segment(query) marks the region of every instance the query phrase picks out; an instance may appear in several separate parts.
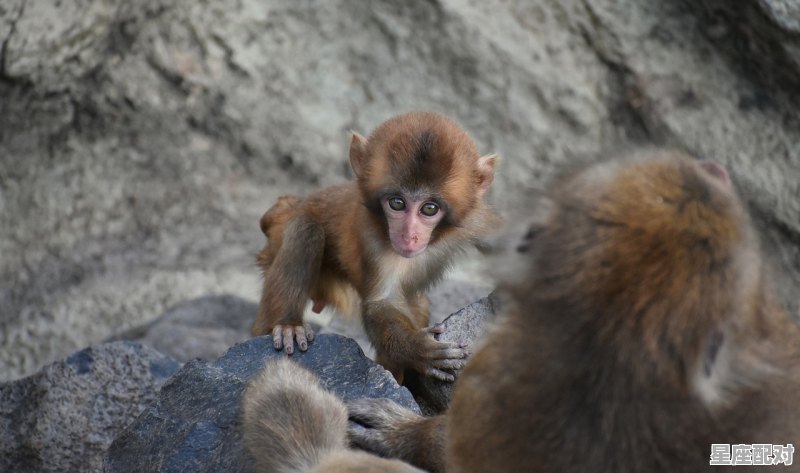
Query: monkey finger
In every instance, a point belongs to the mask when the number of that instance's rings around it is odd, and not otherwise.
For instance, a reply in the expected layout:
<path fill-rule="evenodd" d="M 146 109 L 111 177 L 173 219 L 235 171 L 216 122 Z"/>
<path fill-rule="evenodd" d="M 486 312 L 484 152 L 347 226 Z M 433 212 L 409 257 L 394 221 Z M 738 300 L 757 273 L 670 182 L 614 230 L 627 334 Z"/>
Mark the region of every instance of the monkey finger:
<path fill-rule="evenodd" d="M 309 324 L 304 324 L 305 331 L 308 342 L 312 342 L 313 341 L 315 337 L 315 333 L 314 331 Z"/>
<path fill-rule="evenodd" d="M 307 351 L 308 346 L 308 342 L 307 338 L 306 329 L 304 326 L 297 326 L 294 328 L 295 332 L 294 334 L 297 342 L 298 347 L 300 351 Z"/>
<path fill-rule="evenodd" d="M 351 446 L 385 457 L 391 456 L 392 451 L 389 447 L 385 431 L 366 427 L 357 424 L 349 423 L 347 433 L 349 442 Z"/>
<path fill-rule="evenodd" d="M 435 379 L 445 382 L 455 382 L 455 376 L 451 374 L 436 368 L 430 367 L 424 370 L 424 374 Z"/>
<path fill-rule="evenodd" d="M 462 360 L 468 357 L 469 353 L 465 350 L 460 348 L 445 347 L 447 348 L 438 348 L 427 352 L 425 358 L 429 360 L 442 360 L 447 359 Z"/>
<path fill-rule="evenodd" d="M 361 398 L 345 402 L 348 409 L 349 419 L 365 427 L 374 428 L 384 425 L 381 421 L 383 417 L 376 414 L 383 408 L 385 403 L 381 399 L 371 398 Z"/>
<path fill-rule="evenodd" d="M 285 345 L 285 350 L 288 355 L 292 355 L 294 351 L 294 330 L 292 326 L 284 326 L 282 330 L 283 342 Z"/>
<path fill-rule="evenodd" d="M 439 360 L 435 360 L 430 363 L 434 368 L 439 369 L 445 369 L 458 370 L 463 369 L 467 362 L 463 359 L 441 359 Z"/>
<path fill-rule="evenodd" d="M 443 342 L 436 342 L 436 345 L 425 347 L 427 348 L 426 353 L 428 359 L 455 358 L 466 358 L 470 352 L 459 343 Z"/>
<path fill-rule="evenodd" d="M 395 425 L 399 422 L 410 421 L 420 416 L 408 409 L 387 398 L 361 398 L 348 401 L 346 403 L 350 420 L 368 428 L 386 428 Z"/>
<path fill-rule="evenodd" d="M 280 351 L 283 347 L 282 332 L 282 327 L 279 325 L 274 327 L 272 331 L 273 343 L 275 349 Z"/>

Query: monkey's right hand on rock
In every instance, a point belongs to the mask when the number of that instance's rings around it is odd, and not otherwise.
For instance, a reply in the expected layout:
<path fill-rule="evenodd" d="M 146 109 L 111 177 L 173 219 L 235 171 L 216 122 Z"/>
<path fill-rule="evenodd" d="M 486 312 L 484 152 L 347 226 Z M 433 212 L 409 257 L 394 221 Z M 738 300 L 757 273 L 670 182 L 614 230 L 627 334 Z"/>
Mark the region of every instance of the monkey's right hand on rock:
<path fill-rule="evenodd" d="M 288 355 L 294 354 L 294 341 L 296 340 L 299 350 L 305 352 L 308 348 L 308 343 L 312 342 L 314 338 L 314 333 L 309 324 L 295 325 L 286 325 L 277 324 L 272 330 L 273 343 L 276 350 L 282 350 L 285 345 L 285 350 Z"/>
<path fill-rule="evenodd" d="M 413 345 L 415 348 L 411 364 L 412 368 L 420 373 L 445 382 L 455 382 L 455 375 L 444 370 L 459 370 L 463 368 L 469 355 L 466 344 L 451 342 L 441 342 L 434 339 L 434 335 L 443 333 L 444 327 L 441 323 L 421 330 L 415 334 Z"/>

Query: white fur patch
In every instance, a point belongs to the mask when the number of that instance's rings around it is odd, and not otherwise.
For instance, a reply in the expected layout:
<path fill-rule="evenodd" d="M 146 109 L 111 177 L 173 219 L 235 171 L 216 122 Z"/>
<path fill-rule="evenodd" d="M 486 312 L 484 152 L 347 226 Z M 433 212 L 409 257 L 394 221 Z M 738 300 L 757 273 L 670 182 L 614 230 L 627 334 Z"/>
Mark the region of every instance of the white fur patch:
<path fill-rule="evenodd" d="M 731 355 L 728 340 L 722 342 L 722 343 L 709 370 L 705 362 L 698 363 L 692 380 L 691 385 L 695 393 L 701 400 L 705 404 L 712 409 L 725 404 L 730 400 L 730 388 L 735 375 L 732 369 L 731 362 Z"/>
<path fill-rule="evenodd" d="M 388 252 L 381 255 L 380 270 L 380 274 L 378 274 L 379 282 L 376 286 L 378 289 L 367 300 L 374 301 L 399 299 L 402 292 L 402 286 L 407 276 L 412 270 L 415 263 L 415 258 L 408 259 L 396 254 L 392 252 Z M 425 256 L 420 254 L 417 258 L 422 258 Z"/>

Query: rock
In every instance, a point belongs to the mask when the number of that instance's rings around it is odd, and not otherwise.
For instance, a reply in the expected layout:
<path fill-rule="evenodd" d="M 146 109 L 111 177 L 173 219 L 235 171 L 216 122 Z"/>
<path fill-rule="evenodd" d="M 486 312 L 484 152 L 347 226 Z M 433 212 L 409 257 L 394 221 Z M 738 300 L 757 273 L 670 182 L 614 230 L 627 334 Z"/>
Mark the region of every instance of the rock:
<path fill-rule="evenodd" d="M 182 362 L 197 358 L 208 360 L 215 360 L 234 344 L 250 338 L 250 328 L 256 316 L 259 305 L 232 295 L 202 297 L 176 305 L 152 323 L 116 336 L 116 339 L 134 340 L 150 346 Z"/>
<path fill-rule="evenodd" d="M 247 382 L 263 365 L 266 359 L 287 355 L 273 350 L 270 336 L 255 338 L 234 346 L 222 357 L 212 363 L 196 360 L 188 363 L 162 388 L 157 401 L 153 404 L 114 441 L 109 451 L 107 467 L 110 473 L 133 472 L 180 472 L 253 471 L 253 465 L 242 445 L 239 430 L 239 413 L 240 397 Z M 296 352 L 292 358 L 319 375 L 323 386 L 346 400 L 364 397 L 386 397 L 419 412 L 410 393 L 396 384 L 390 373 L 366 358 L 353 340 L 334 335 L 319 335 L 307 352 Z"/>
<path fill-rule="evenodd" d="M 76 3 L 6 0 L 0 10 L 0 284 L 0 380 L 19 378 L 79 348 L 152 321 L 176 303 L 207 294 L 229 293 L 255 301 L 261 288 L 252 257 L 264 244 L 257 220 L 280 194 L 302 193 L 347 179 L 348 129 L 367 133 L 388 116 L 413 109 L 432 109 L 456 117 L 474 136 L 481 152 L 497 152 L 502 158 L 490 197 L 498 208 L 526 216 L 537 207 L 536 196 L 557 170 L 578 159 L 627 145 L 672 145 L 726 165 L 744 194 L 785 272 L 785 298 L 797 312 L 800 278 L 800 87 L 796 4 L 787 0 L 568 0 L 553 2 L 508 1 L 501 7 L 480 0 L 372 1 L 367 8 L 355 0 L 297 1 L 88 0 Z"/>
<path fill-rule="evenodd" d="M 430 305 L 431 323 L 439 323 L 449 317 L 454 313 L 475 302 L 486 297 L 493 290 L 490 286 L 483 284 L 479 284 L 461 279 L 446 279 L 432 288 L 429 292 Z M 483 271 L 481 267 L 478 271 Z"/>
<path fill-rule="evenodd" d="M 46 472 L 85 471 L 101 471 L 106 452 L 113 439 L 154 399 L 162 383 L 180 367 L 176 361 L 148 347 L 132 342 L 113 342 L 84 349 L 44 368 L 34 375 L 17 381 L 0 384 L 0 471 L 15 472 L 29 471 Z"/>
<path fill-rule="evenodd" d="M 486 324 L 492 320 L 499 309 L 499 298 L 495 292 L 491 295 L 469 305 L 447 317 L 443 322 L 445 329 L 443 333 L 437 336 L 437 340 L 449 342 L 465 343 L 474 350 L 479 344 L 487 329 Z M 440 381 L 421 376 L 414 376 L 409 382 L 409 387 L 425 414 L 430 415 L 439 414 L 446 410 L 452 394 L 454 384 Z"/>

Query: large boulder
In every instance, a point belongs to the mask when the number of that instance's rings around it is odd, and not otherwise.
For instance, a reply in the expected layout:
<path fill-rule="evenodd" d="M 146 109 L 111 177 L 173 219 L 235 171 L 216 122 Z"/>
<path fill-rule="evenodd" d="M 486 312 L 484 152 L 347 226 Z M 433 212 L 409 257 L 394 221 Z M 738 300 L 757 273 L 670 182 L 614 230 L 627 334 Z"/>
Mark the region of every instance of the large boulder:
<path fill-rule="evenodd" d="M 156 399 L 159 388 L 180 366 L 175 360 L 141 344 L 121 341 L 83 349 L 27 378 L 0 384 L 0 472 L 29 472 L 102 471 L 105 455 L 114 438 L 145 409 L 147 405 Z"/>
<path fill-rule="evenodd" d="M 115 440 L 109 451 L 107 471 L 114 473 L 131 472 L 253 472 L 253 464 L 242 444 L 239 426 L 241 395 L 249 379 L 262 368 L 267 359 L 288 356 L 274 350 L 270 336 L 255 338 L 234 346 L 222 357 L 212 363 L 197 360 L 186 364 L 161 390 L 157 400 Z M 365 357 L 355 341 L 336 335 L 319 335 L 307 352 L 295 352 L 292 358 L 319 376 L 323 386 L 345 400 L 367 397 L 385 397 L 420 412 L 408 390 L 397 385 L 390 373 Z"/>
<path fill-rule="evenodd" d="M 388 116 L 412 109 L 434 109 L 456 117 L 474 135 L 482 152 L 498 152 L 503 159 L 491 196 L 498 207 L 527 215 L 544 183 L 565 163 L 623 145 L 659 144 L 679 147 L 728 165 L 785 272 L 785 294 L 796 310 L 800 273 L 800 150 L 800 110 L 797 9 L 793 2 L 778 0 L 567 0 L 550 2 L 457 0 L 417 2 L 334 0 L 322 2 L 273 1 L 101 0 L 66 2 L 11 0 L 0 6 L 0 335 L 0 379 L 15 379 L 86 345 L 152 321 L 175 303 L 210 293 L 230 293 L 255 301 L 259 292 L 259 275 L 252 258 L 263 243 L 257 220 L 279 194 L 303 192 L 347 179 L 347 130 L 368 132 Z"/>

